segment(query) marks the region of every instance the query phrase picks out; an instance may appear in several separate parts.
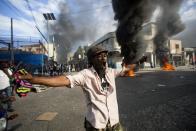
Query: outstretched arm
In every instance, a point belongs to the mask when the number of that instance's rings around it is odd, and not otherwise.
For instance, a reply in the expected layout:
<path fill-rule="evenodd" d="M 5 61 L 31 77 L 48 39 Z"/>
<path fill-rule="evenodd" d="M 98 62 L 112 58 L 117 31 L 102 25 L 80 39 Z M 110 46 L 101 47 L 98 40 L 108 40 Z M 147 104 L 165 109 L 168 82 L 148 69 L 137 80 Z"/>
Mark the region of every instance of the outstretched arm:
<path fill-rule="evenodd" d="M 27 74 L 25 75 L 19 76 L 20 79 L 24 79 L 28 81 L 33 84 L 37 84 L 49 86 L 54 87 L 61 87 L 63 86 L 66 87 L 64 86 L 68 87 L 70 86 L 70 82 L 68 78 L 65 76 L 64 75 L 58 76 L 49 77 L 45 76 L 32 76 L 31 74 Z"/>

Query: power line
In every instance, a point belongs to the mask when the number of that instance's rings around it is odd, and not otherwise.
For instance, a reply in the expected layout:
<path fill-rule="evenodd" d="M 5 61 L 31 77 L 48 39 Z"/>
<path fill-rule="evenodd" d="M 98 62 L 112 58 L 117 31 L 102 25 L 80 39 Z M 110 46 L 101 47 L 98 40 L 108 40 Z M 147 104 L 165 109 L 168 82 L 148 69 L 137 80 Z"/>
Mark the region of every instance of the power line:
<path fill-rule="evenodd" d="M 38 28 L 38 25 L 33 13 L 33 12 L 28 0 L 25 0 L 27 4 L 28 8 L 30 11 L 34 21 L 35 24 Z"/>
<path fill-rule="evenodd" d="M 25 0 L 27 3 L 28 8 L 30 11 L 34 21 L 35 25 L 35 27 L 44 39 L 47 43 L 48 43 L 47 39 L 45 37 L 39 28 L 39 27 L 35 18 L 31 7 L 28 0 Z"/>
<path fill-rule="evenodd" d="M 24 17 L 25 16 L 21 15 L 21 12 L 14 6 L 8 1 L 3 0 L 3 3 L 11 10 L 18 16 L 20 17 Z"/>
<path fill-rule="evenodd" d="M 36 27 L 37 29 L 44 39 L 48 44 L 48 41 L 45 37 L 37 26 Z"/>
<path fill-rule="evenodd" d="M 68 14 L 71 15 L 78 14 L 92 11 L 100 9 L 106 8 L 111 6 L 111 3 L 100 7 L 88 9 L 77 11 L 79 12 L 73 12 Z M 28 0 L 25 0 L 27 4 L 29 11 L 30 11 L 33 18 L 35 24 L 34 29 L 35 27 L 44 39 L 45 40 L 46 40 L 44 35 L 43 34 L 40 30 L 34 15 L 33 16 L 33 12 L 32 9 Z M 7 6 L 9 8 L 14 12 L 15 12 L 16 15 L 20 17 L 22 16 L 23 18 L 24 16 L 21 15 L 21 13 L 16 7 L 9 3 L 9 4 L 3 0 L 4 2 Z M 31 26 L 33 26 L 28 23 L 24 21 L 26 23 Z M 15 9 L 16 11 L 17 12 L 14 11 Z"/>
<path fill-rule="evenodd" d="M 4 0 L 3 0 L 4 4 L 5 5 L 13 12 L 19 17 L 24 17 L 24 15 L 22 15 L 22 13 L 14 6 L 9 2 L 7 2 Z M 25 21 L 22 21 L 25 23 L 30 26 L 32 26 L 32 25 Z M 17 19 L 16 17 L 15 19 Z M 34 28 L 35 28 L 35 27 L 34 26 Z"/>
<path fill-rule="evenodd" d="M 16 7 L 9 3 L 3 0 L 4 4 L 11 10 L 13 11 L 11 12 L 14 12 L 17 16 L 22 17 L 24 17 L 24 15 L 21 15 L 21 13 Z M 31 12 L 31 13 L 33 17 L 34 22 L 36 26 L 32 26 L 37 29 L 38 29 L 38 25 L 32 12 L 32 10 L 28 2 L 28 0 L 26 0 L 27 4 L 28 7 Z M 40 28 L 38 31 L 44 39 L 45 39 L 43 36 L 43 35 L 40 30 Z M 25 21 L 22 21 L 31 26 L 33 25 L 30 24 Z M 47 40 L 46 42 L 48 43 Z"/>
<path fill-rule="evenodd" d="M 20 11 L 8 1 L 9 2 L 5 2 L 5 0 L 3 0 L 4 4 L 11 10 L 13 11 L 11 12 L 13 12 L 19 17 L 24 17 L 24 15 L 20 12 L 22 11 Z M 32 26 L 32 25 L 25 21 L 22 21 L 25 23 L 31 26 Z M 16 17 L 15 19 L 17 19 Z"/>

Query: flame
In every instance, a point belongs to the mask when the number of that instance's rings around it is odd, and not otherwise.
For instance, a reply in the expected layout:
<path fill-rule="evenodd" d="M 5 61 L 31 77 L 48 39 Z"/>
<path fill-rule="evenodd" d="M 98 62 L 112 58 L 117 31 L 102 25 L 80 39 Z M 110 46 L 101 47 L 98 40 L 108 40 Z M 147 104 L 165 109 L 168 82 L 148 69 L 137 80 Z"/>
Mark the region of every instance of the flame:
<path fill-rule="evenodd" d="M 167 62 L 165 63 L 164 64 L 162 68 L 162 70 L 168 71 L 172 71 L 175 70 L 174 66 L 173 66 Z"/>
<path fill-rule="evenodd" d="M 125 65 L 126 68 L 129 68 L 128 73 L 127 71 L 126 76 L 133 77 L 135 76 L 135 72 L 134 71 L 135 65 L 133 64 L 129 64 L 131 65 Z"/>
<path fill-rule="evenodd" d="M 131 69 L 130 69 L 127 74 L 127 76 L 134 77 L 135 75 L 134 71 Z"/>
<path fill-rule="evenodd" d="M 175 69 L 173 65 L 169 64 L 168 59 L 169 58 L 165 57 L 162 59 L 163 65 L 162 70 L 167 71 L 171 71 L 175 70 Z"/>

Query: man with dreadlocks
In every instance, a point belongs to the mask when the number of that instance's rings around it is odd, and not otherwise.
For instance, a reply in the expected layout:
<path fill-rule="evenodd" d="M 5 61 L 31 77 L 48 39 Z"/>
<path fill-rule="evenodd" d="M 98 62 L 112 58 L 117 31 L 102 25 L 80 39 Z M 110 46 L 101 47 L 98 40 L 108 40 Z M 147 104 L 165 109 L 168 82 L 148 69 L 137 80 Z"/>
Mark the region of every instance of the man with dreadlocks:
<path fill-rule="evenodd" d="M 29 74 L 23 76 L 19 76 L 23 79 L 27 79 L 31 83 L 39 84 L 56 87 L 69 87 L 71 88 L 76 87 L 80 87 L 82 88 L 86 98 L 87 112 L 85 118 L 85 127 L 86 131 L 122 131 L 122 128 L 119 122 L 119 116 L 117 99 L 116 92 L 115 78 L 118 76 L 123 76 L 126 74 L 127 70 L 125 67 L 121 72 L 111 68 L 107 68 L 107 55 L 108 51 L 103 48 L 104 47 L 97 45 L 99 46 L 93 46 L 88 50 L 87 55 L 90 67 L 81 71 L 74 75 L 63 76 L 43 77 L 45 76 L 39 77 L 35 77 Z"/>

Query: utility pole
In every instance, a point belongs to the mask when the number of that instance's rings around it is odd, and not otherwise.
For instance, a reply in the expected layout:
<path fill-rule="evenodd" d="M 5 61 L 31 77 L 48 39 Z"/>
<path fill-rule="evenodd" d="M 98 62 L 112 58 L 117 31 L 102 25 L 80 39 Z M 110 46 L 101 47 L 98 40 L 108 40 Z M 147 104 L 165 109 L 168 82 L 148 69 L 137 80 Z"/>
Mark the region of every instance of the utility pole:
<path fill-rule="evenodd" d="M 43 15 L 47 23 L 47 32 L 48 40 L 50 43 L 49 34 L 49 21 L 53 21 L 56 20 L 56 19 L 53 13 L 43 13 Z M 53 41 L 53 48 L 52 50 L 53 52 L 52 51 L 53 59 L 54 60 L 54 37 L 52 43 Z M 49 50 L 50 50 L 49 47 L 49 42 L 48 45 L 48 57 L 50 55 Z"/>
<path fill-rule="evenodd" d="M 193 65 L 195 68 L 195 59 L 196 61 L 195 57 L 195 53 L 193 48 L 192 58 L 193 60 Z"/>
<path fill-rule="evenodd" d="M 40 52 L 42 61 L 41 68 L 42 76 L 44 72 L 44 53 L 45 55 L 44 51 L 45 53 L 44 49 L 43 44 L 39 39 L 40 48 Z"/>
<path fill-rule="evenodd" d="M 49 34 L 49 27 L 48 20 L 46 20 L 47 22 L 47 35 L 48 43 L 49 41 L 50 43 Z M 47 46 L 48 50 L 48 58 L 50 53 L 49 52 L 50 49 L 49 48 L 49 43 L 48 44 L 48 48 Z"/>
<path fill-rule="evenodd" d="M 11 64 L 14 64 L 14 54 L 13 49 L 14 51 L 14 47 L 13 44 L 14 46 L 13 39 L 13 20 L 11 17 L 11 40 L 9 48 L 10 52 L 10 60 Z"/>
<path fill-rule="evenodd" d="M 53 42 L 55 42 L 54 38 L 55 39 L 53 34 L 53 41 L 52 39 L 53 45 L 53 58 L 54 62 L 56 59 L 55 58 L 55 53 L 54 55 L 55 49 L 55 43 Z"/>

